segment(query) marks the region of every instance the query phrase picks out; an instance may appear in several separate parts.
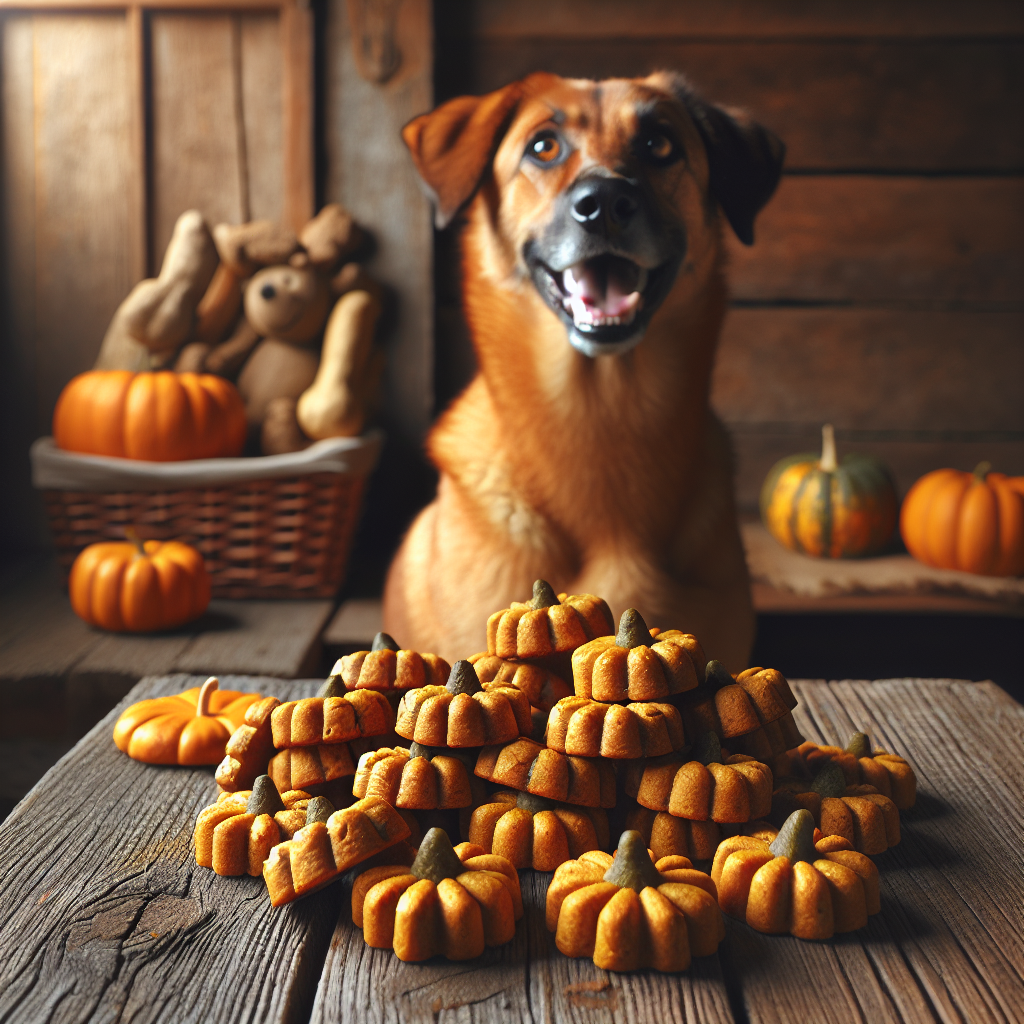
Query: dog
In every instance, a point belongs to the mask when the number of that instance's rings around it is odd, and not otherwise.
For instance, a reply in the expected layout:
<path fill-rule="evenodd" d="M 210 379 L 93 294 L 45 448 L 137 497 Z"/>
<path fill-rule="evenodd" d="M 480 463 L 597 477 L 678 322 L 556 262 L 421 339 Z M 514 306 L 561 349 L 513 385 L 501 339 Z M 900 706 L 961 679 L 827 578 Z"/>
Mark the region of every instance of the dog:
<path fill-rule="evenodd" d="M 629 606 L 639 610 L 649 625 L 695 633 L 707 653 L 735 672 L 746 666 L 755 628 L 748 576 L 734 509 L 731 444 L 708 404 L 714 354 L 726 307 L 724 221 L 745 244 L 753 244 L 753 219 L 776 188 L 785 152 L 782 142 L 744 114 L 705 102 L 680 75 L 660 71 L 643 79 L 571 80 L 540 72 L 482 97 L 459 97 L 408 123 L 402 134 L 443 227 L 465 211 L 462 237 L 464 306 L 478 360 L 478 375 L 433 426 L 426 447 L 440 474 L 436 499 L 414 520 L 388 571 L 383 609 L 385 629 L 408 647 L 454 660 L 484 649 L 487 614 L 529 597 L 534 579 L 547 579 L 558 592 L 598 594 L 617 616 Z"/>

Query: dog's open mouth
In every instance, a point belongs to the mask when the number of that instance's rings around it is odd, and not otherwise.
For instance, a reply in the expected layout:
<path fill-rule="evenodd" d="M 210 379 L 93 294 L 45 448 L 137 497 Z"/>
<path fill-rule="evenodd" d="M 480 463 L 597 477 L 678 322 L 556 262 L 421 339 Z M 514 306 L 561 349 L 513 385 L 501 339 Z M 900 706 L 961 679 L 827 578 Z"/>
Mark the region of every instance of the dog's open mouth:
<path fill-rule="evenodd" d="M 569 327 L 569 339 L 575 348 L 589 356 L 620 354 L 635 346 L 641 339 L 650 316 L 663 297 L 660 283 L 669 269 L 665 266 L 649 270 L 625 257 L 607 253 L 582 260 L 559 271 L 541 263 L 535 266 L 534 281 L 543 296 Z"/>

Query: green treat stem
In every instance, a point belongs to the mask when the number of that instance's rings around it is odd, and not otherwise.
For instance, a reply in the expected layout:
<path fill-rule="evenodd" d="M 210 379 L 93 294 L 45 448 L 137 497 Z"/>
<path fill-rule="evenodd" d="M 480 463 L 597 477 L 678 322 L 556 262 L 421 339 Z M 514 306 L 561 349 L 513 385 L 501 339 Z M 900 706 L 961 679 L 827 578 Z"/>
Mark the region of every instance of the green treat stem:
<path fill-rule="evenodd" d="M 650 647 L 655 641 L 640 613 L 634 608 L 630 608 L 624 611 L 620 619 L 615 641 L 616 646 L 626 649 L 631 649 L 641 646 Z"/>
<path fill-rule="evenodd" d="M 517 796 L 516 801 L 516 807 L 526 810 L 533 814 L 543 811 L 552 809 L 555 805 L 554 801 L 531 793 L 520 791 Z"/>
<path fill-rule="evenodd" d="M 871 750 L 869 738 L 867 734 L 863 732 L 856 732 L 852 734 L 846 747 L 846 751 L 858 759 L 870 756 Z"/>
<path fill-rule="evenodd" d="M 648 886 L 656 888 L 667 880 L 657 870 L 649 855 L 646 843 L 640 833 L 634 830 L 627 830 L 622 833 L 619 840 L 616 855 L 611 866 L 603 877 L 604 881 L 612 883 L 624 888 L 630 888 L 639 893 Z"/>
<path fill-rule="evenodd" d="M 317 697 L 325 699 L 331 697 L 344 697 L 347 691 L 344 685 L 340 672 L 328 677 L 318 692 Z"/>
<path fill-rule="evenodd" d="M 725 686 L 734 684 L 735 680 L 721 662 L 715 659 L 707 661 L 705 673 L 705 682 L 713 691 L 717 691 Z"/>
<path fill-rule="evenodd" d="M 552 587 L 546 580 L 539 579 L 534 582 L 533 589 L 533 595 L 530 605 L 532 609 L 537 610 L 555 606 L 560 604 L 559 600 Z"/>
<path fill-rule="evenodd" d="M 381 631 L 376 634 L 371 645 L 371 652 L 386 650 L 397 652 L 401 649 L 396 641 L 387 633 Z"/>
<path fill-rule="evenodd" d="M 844 774 L 840 766 L 834 762 L 828 762 L 819 772 L 811 784 L 811 790 L 824 798 L 837 798 L 843 796 L 846 790 L 846 783 Z"/>
<path fill-rule="evenodd" d="M 276 786 L 269 776 L 264 774 L 256 778 L 246 806 L 247 813 L 255 815 L 268 814 L 272 815 L 286 809 Z"/>
<path fill-rule="evenodd" d="M 714 763 L 722 763 L 722 751 L 720 739 L 715 732 L 708 730 L 695 742 L 690 754 L 691 760 L 697 761 L 705 766 Z"/>
<path fill-rule="evenodd" d="M 482 691 L 482 686 L 471 663 L 466 660 L 459 660 L 453 665 L 446 687 L 447 691 L 453 695 L 478 693 Z"/>
<path fill-rule="evenodd" d="M 432 827 L 424 836 L 415 859 L 410 869 L 410 873 L 419 879 L 428 879 L 436 884 L 447 878 L 454 878 L 463 873 L 466 869 L 455 852 L 446 832 L 442 828 Z"/>
<path fill-rule="evenodd" d="M 804 861 L 811 863 L 819 858 L 814 846 L 813 837 L 815 827 L 813 817 L 807 809 L 799 809 L 791 814 L 784 823 L 778 835 L 769 848 L 775 857 L 785 856 L 793 863 Z"/>
<path fill-rule="evenodd" d="M 335 811 L 333 804 L 325 796 L 317 796 L 312 799 L 307 806 L 306 817 L 306 824 L 307 826 L 315 822 L 320 822 L 326 825 L 329 818 Z"/>

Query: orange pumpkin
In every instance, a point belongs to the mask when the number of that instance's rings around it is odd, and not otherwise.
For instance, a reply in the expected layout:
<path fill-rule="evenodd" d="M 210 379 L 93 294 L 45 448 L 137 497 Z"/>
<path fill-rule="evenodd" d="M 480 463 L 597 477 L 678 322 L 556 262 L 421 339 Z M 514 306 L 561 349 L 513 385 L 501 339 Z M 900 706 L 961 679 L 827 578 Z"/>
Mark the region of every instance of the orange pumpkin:
<path fill-rule="evenodd" d="M 1009 477 L 1002 473 L 992 472 L 990 463 L 984 461 L 971 473 L 944 468 L 927 474 L 914 484 L 904 500 L 900 520 L 901 534 L 909 552 L 918 560 L 934 567 L 994 576 L 1015 576 L 1024 574 L 1024 477 Z"/>
<path fill-rule="evenodd" d="M 116 747 L 136 760 L 152 764 L 215 765 L 224 757 L 228 738 L 243 722 L 248 707 L 262 698 L 260 694 L 218 689 L 217 677 L 210 677 L 201 688 L 193 688 L 176 695 L 145 700 L 132 705 L 123 712 L 115 725 L 113 736 Z"/>
<path fill-rule="evenodd" d="M 173 628 L 196 618 L 206 610 L 211 596 L 211 581 L 200 552 L 181 542 L 140 541 L 129 528 L 126 542 L 102 542 L 88 546 L 76 558 L 69 577 L 69 594 L 73 610 L 78 616 L 91 625 L 112 631 L 148 632 Z"/>
<path fill-rule="evenodd" d="M 114 371 L 89 371 L 72 379 L 61 393 L 53 416 L 53 436 L 61 449 L 91 454 L 161 462 L 240 455 L 243 449 L 247 430 L 244 404 L 233 383 L 212 374 Z"/>

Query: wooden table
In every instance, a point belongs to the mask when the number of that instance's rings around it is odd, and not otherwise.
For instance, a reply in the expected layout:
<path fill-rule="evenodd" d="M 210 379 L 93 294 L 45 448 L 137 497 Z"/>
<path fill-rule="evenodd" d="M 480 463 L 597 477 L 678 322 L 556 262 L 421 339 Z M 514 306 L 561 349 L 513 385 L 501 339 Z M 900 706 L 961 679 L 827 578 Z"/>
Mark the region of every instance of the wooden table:
<path fill-rule="evenodd" d="M 281 910 L 271 909 L 261 878 L 222 879 L 194 864 L 190 840 L 196 814 L 216 796 L 212 771 L 148 767 L 119 754 L 110 738 L 115 709 L 51 770 L 0 827 L 4 864 L 0 886 L 0 1021 L 29 1022 L 424 1021 L 752 1022 L 808 1024 L 862 1022 L 1010 1022 L 1024 1020 L 1024 811 L 1021 798 L 1024 761 L 1024 709 L 990 683 L 903 679 L 883 682 L 796 682 L 798 723 L 809 738 L 837 742 L 859 727 L 913 762 L 919 777 L 918 805 L 903 816 L 902 843 L 881 857 L 882 910 L 863 930 L 822 944 L 762 935 L 731 919 L 721 950 L 680 975 L 612 974 L 559 954 L 544 924 L 543 902 L 550 875 L 521 872 L 526 913 L 513 942 L 466 963 L 401 964 L 390 952 L 368 949 L 350 922 L 347 880 Z M 293 697 L 312 694 L 318 683 L 238 677 L 223 684 Z M 145 678 L 126 701 L 181 690 L 196 677 Z"/>

